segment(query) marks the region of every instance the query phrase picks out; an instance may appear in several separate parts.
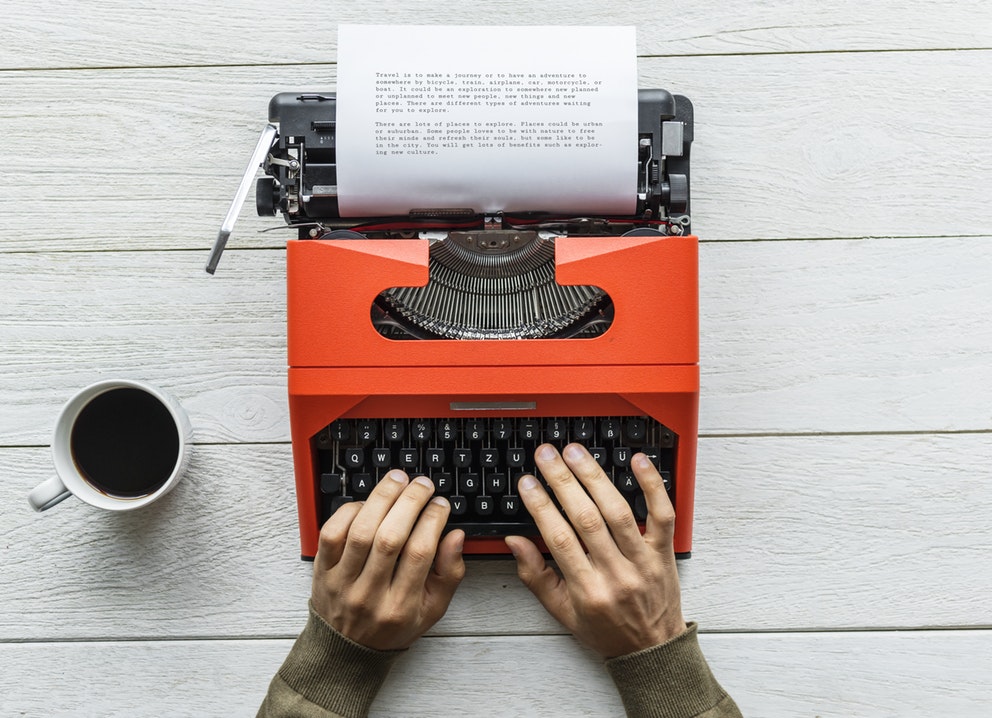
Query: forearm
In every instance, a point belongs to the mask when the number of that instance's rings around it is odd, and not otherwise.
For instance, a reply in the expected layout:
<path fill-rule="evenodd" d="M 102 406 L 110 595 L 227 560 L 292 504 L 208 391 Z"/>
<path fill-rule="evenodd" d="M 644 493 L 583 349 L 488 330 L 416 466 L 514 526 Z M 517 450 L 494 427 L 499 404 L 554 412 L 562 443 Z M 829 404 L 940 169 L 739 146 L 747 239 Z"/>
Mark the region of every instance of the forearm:
<path fill-rule="evenodd" d="M 686 632 L 664 644 L 631 654 L 608 660 L 606 666 L 620 693 L 627 715 L 631 718 L 741 718 L 740 710 L 715 679 L 699 648 L 695 624 L 691 622 Z"/>
<path fill-rule="evenodd" d="M 367 715 L 371 704 L 395 660 L 404 651 L 378 651 L 364 647 L 344 637 L 321 619 L 311 608 L 308 622 L 271 684 L 267 695 L 258 713 L 258 718 L 273 718 L 292 715 L 302 718 L 361 718 Z"/>

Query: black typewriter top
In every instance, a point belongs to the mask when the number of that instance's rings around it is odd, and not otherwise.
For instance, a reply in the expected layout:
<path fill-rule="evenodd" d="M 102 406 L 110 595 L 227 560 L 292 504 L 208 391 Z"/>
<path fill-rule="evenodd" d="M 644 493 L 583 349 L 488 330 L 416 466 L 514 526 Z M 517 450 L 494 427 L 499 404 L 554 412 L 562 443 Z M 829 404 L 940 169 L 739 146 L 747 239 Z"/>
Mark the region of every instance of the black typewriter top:
<path fill-rule="evenodd" d="M 269 124 L 264 128 L 207 263 L 206 271 L 213 274 L 260 164 L 266 174 L 255 182 L 256 210 L 261 217 L 282 214 L 288 226 L 296 230 L 299 239 L 362 238 L 414 238 L 440 234 L 502 230 L 517 232 L 528 230 L 552 236 L 597 235 L 613 236 L 647 233 L 676 235 L 691 234 L 689 159 L 694 127 L 693 106 L 688 98 L 660 89 L 638 90 L 636 213 L 623 216 L 564 216 L 552 213 L 497 213 L 485 215 L 454 207 L 415 211 L 403 216 L 342 217 L 339 210 L 337 163 L 337 99 L 335 93 L 279 93 L 269 101 Z"/>
<path fill-rule="evenodd" d="M 284 93 L 276 94 L 269 103 L 269 120 L 280 129 L 262 166 L 267 176 L 257 180 L 255 205 L 260 216 L 271 216 L 281 211 L 288 224 L 299 228 L 299 239 L 318 237 L 336 229 L 352 229 L 372 239 L 404 233 L 486 228 L 487 217 L 453 208 L 393 217 L 341 218 L 337 194 L 337 101 L 335 93 Z M 559 232 L 589 234 L 595 221 L 606 234 L 618 234 L 641 228 L 652 228 L 668 234 L 690 233 L 689 155 L 693 136 L 693 106 L 688 98 L 660 89 L 643 89 L 638 91 L 638 168 L 637 209 L 633 215 L 621 217 L 564 217 L 534 213 L 496 217 L 504 226 L 526 222 L 554 224 Z"/>

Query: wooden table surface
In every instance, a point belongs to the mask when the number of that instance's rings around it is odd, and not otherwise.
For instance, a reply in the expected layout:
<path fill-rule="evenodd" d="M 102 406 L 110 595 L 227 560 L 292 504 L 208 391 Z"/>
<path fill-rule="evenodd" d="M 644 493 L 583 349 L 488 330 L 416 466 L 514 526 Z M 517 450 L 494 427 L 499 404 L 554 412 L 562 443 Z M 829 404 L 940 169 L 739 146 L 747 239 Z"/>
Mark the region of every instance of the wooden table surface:
<path fill-rule="evenodd" d="M 203 4 L 6 0 L 0 31 L 0 117 L 5 151 L 0 186 L 0 716 L 251 716 L 305 619 L 311 566 L 299 560 L 286 402 L 284 235 L 246 209 L 216 277 L 201 270 L 275 91 L 334 89 L 337 23 L 546 24 L 636 24 L 640 83 L 688 94 L 697 108 L 693 160 L 693 228 L 700 237 L 702 387 L 694 555 L 680 566 L 686 616 L 702 625 L 701 643 L 718 677 L 749 716 L 987 716 L 992 698 L 992 90 L 992 5 L 982 1 L 695 2 L 341 2 L 281 4 L 256 0 L 220 0 Z M 380 716 L 601 716 L 622 712 L 615 691 L 596 658 L 563 633 L 517 580 L 512 562 L 474 562 L 446 617 L 401 661 L 373 709 Z M 122 376 L 144 379 L 173 393 L 191 414 L 195 443 L 188 479 L 160 503 L 129 515 L 109 515 L 73 499 L 42 515 L 27 507 L 27 492 L 52 474 L 49 439 L 60 405 L 88 382 Z"/>

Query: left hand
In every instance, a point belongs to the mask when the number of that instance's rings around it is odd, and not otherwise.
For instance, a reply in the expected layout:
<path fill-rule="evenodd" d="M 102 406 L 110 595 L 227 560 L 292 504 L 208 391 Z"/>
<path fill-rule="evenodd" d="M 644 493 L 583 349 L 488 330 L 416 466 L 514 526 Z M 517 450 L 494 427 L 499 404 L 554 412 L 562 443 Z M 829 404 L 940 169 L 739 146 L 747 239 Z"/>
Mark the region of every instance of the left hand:
<path fill-rule="evenodd" d="M 366 501 L 344 505 L 329 518 L 322 528 L 314 567 L 312 603 L 316 612 L 341 634 L 361 645 L 383 651 L 407 648 L 443 616 L 465 572 L 465 564 L 461 553 L 465 533 L 457 529 L 439 540 L 451 507 L 443 497 L 432 498 L 435 489 L 429 478 L 419 477 L 410 482 L 403 471 L 393 470 L 385 475 Z"/>

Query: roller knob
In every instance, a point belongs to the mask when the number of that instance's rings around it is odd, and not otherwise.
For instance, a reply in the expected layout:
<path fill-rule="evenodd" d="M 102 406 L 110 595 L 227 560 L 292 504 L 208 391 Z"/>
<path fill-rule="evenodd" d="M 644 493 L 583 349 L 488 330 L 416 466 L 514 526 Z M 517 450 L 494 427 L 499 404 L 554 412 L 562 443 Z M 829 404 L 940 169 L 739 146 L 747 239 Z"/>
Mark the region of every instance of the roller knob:
<path fill-rule="evenodd" d="M 256 208 L 259 216 L 271 216 L 275 215 L 279 200 L 278 193 L 278 188 L 274 179 L 270 177 L 260 177 L 256 183 Z"/>
<path fill-rule="evenodd" d="M 687 175 L 677 174 L 673 174 L 669 176 L 669 200 L 668 205 L 669 213 L 685 212 L 688 208 L 689 196 L 689 187 Z"/>

